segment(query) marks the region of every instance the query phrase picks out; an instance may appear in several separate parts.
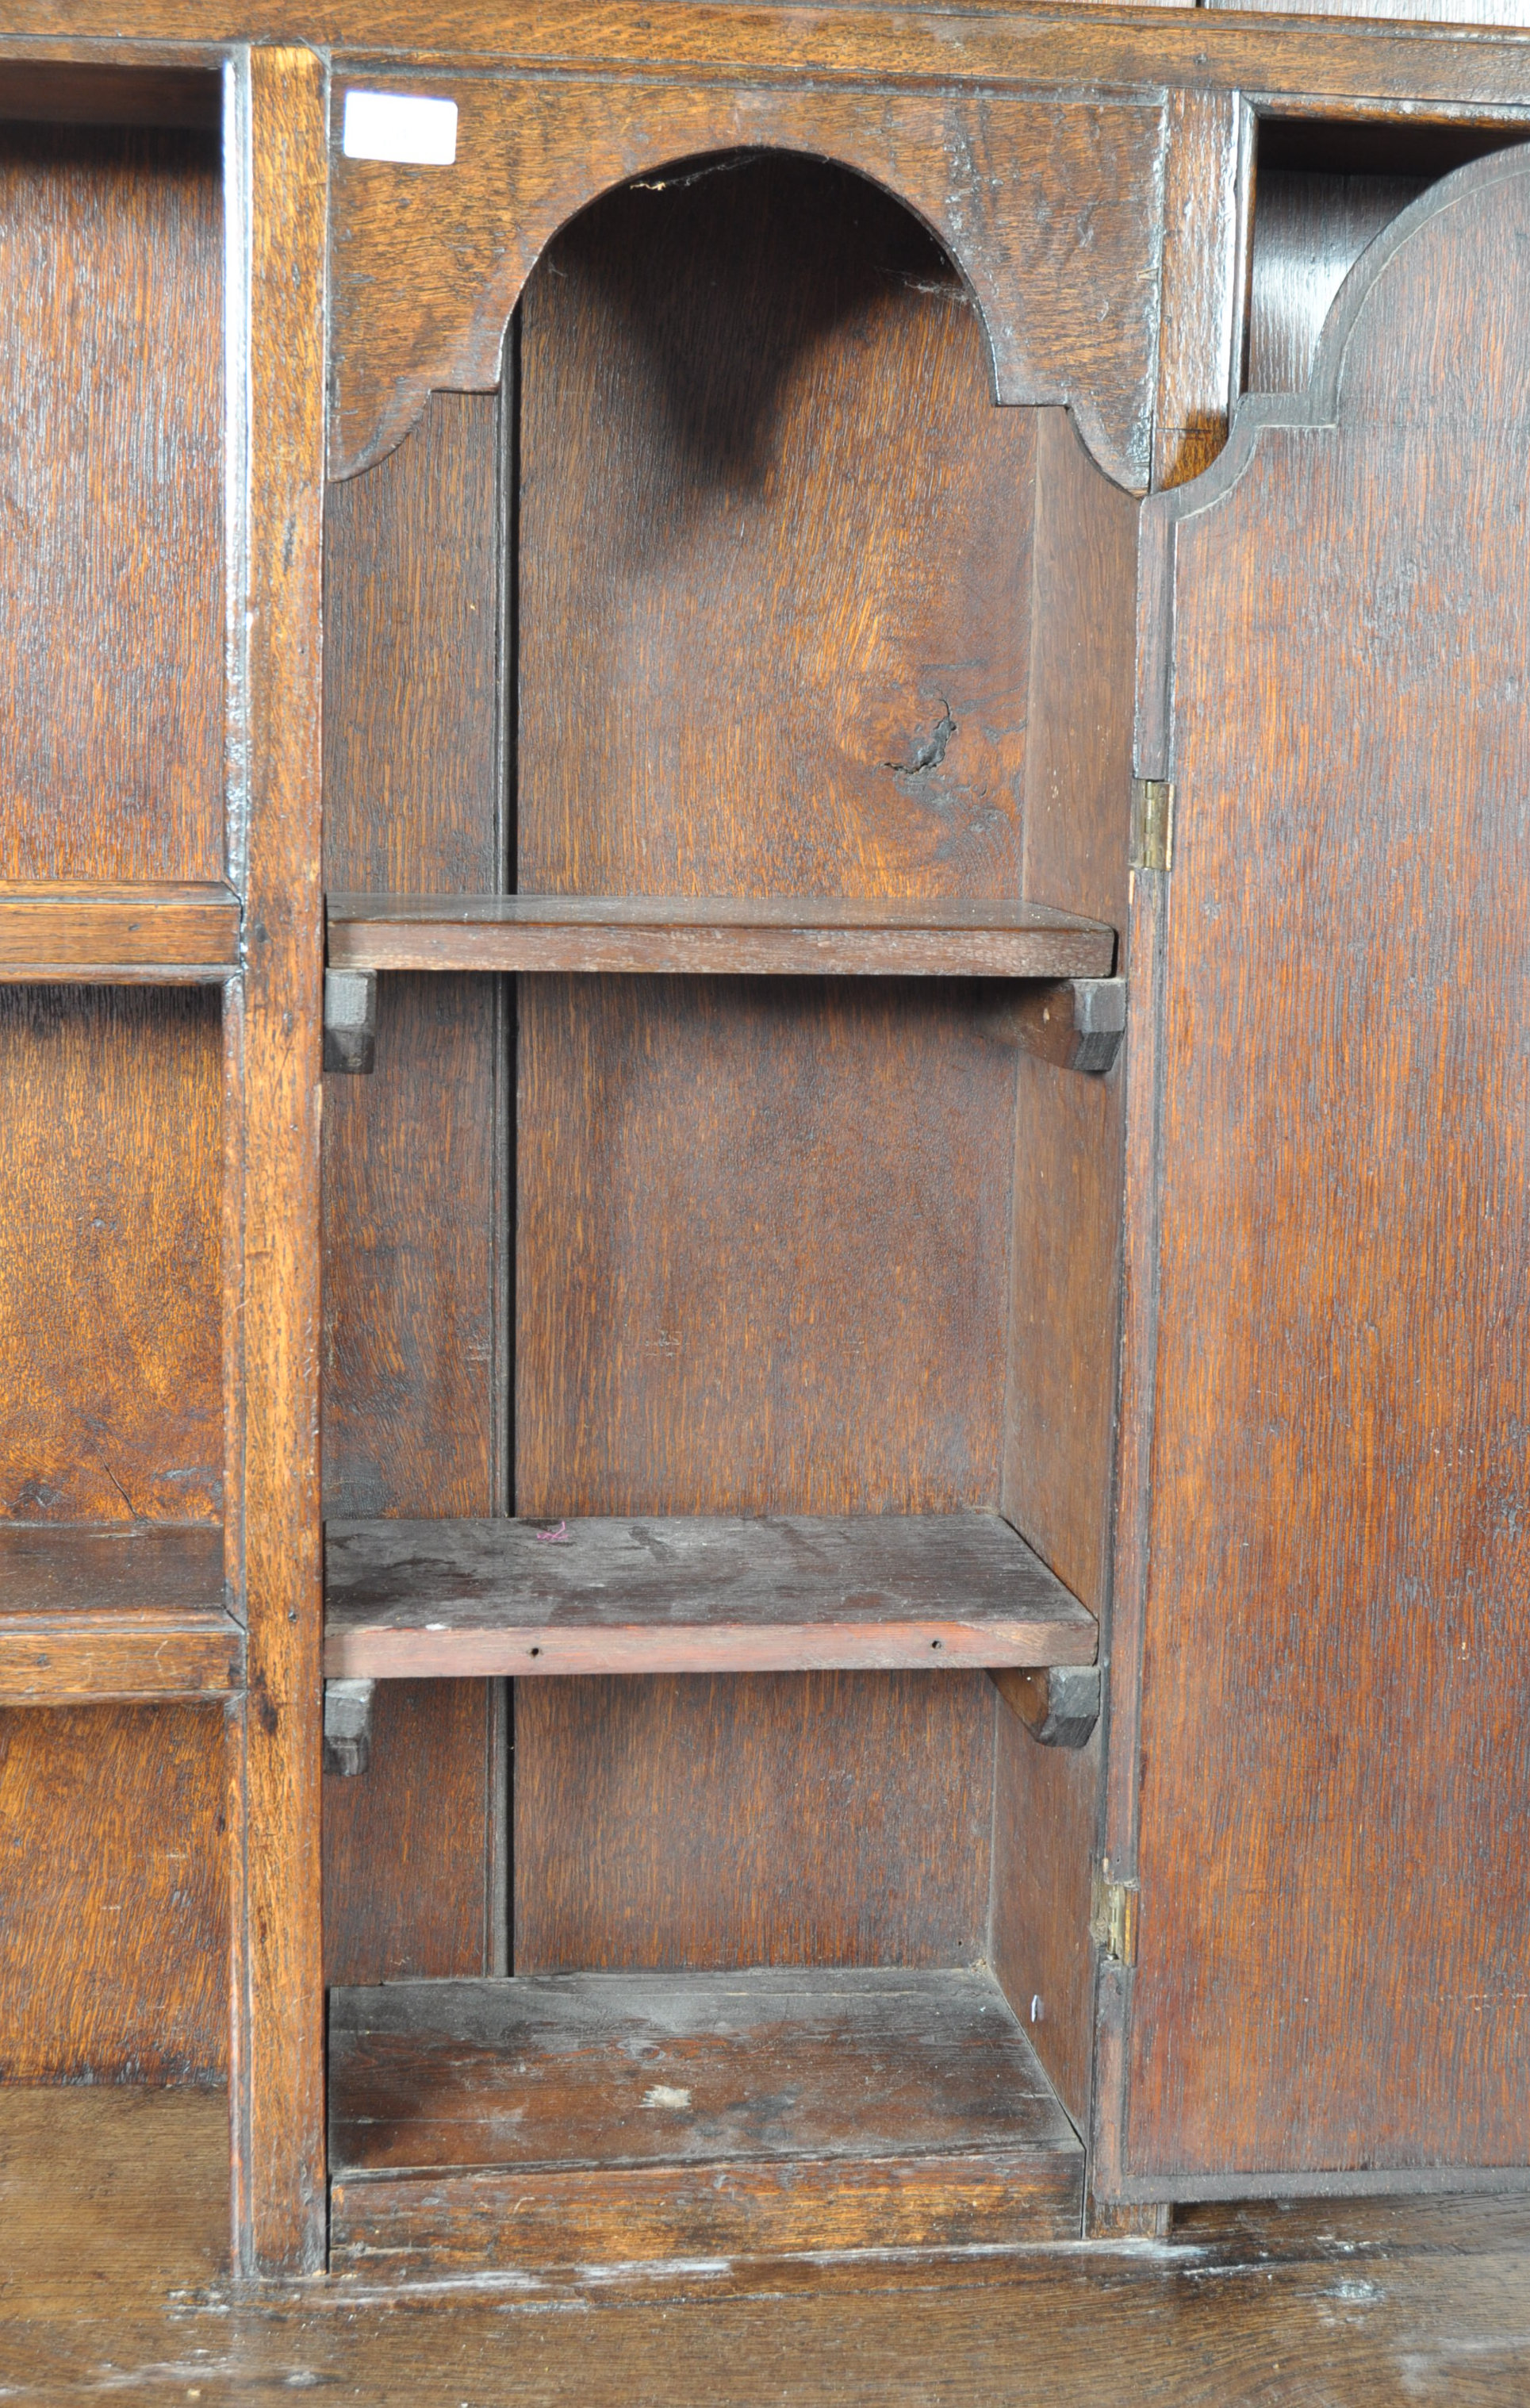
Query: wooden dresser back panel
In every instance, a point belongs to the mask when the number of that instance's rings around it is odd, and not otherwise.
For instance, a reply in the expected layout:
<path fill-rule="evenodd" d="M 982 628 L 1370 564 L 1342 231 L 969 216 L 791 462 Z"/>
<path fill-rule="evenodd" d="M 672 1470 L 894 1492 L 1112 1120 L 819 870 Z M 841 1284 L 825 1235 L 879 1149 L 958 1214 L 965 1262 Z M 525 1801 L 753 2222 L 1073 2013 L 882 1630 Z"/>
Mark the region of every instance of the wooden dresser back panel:
<path fill-rule="evenodd" d="M 0 2082 L 215 2082 L 226 2078 L 228 2057 L 227 1779 L 222 1712 L 215 1706 L 94 1706 L 68 1711 L 21 1710 L 0 1713 Z"/>
<path fill-rule="evenodd" d="M 216 991 L 10 986 L 0 993 L 0 1517 L 16 1524 L 217 1523 L 222 1510 L 224 1444 L 221 1351 L 222 1049 Z M 94 1706 L 78 1711 L 18 1710 L 0 1714 L 0 2080 L 218 2080 L 227 2067 L 227 1914 L 222 1837 L 226 1783 L 222 1713 L 213 1708 Z"/>
<path fill-rule="evenodd" d="M 20 1522 L 217 1521 L 222 1512 L 224 1441 L 221 1344 L 222 1063 L 219 995 L 213 990 L 0 987 L 0 1517 Z"/>
<path fill-rule="evenodd" d="M 322 1406 L 325 1506 L 329 1514 L 486 1515 L 504 1505 L 504 1336 L 497 1299 L 509 1235 L 496 1119 L 504 1038 L 498 980 L 486 977 L 388 977 L 379 982 L 377 1071 L 326 1079 L 323 1131 L 324 1324 Z M 503 836 L 497 695 L 502 526 L 499 493 L 500 407 L 497 396 L 436 395 L 408 439 L 371 471 L 329 490 L 326 517 L 325 857 L 328 886 L 385 892 L 493 891 L 499 885 Z M 497 1755 L 484 1683 L 392 1684 L 379 1703 L 369 1772 L 324 1784 L 326 1977 L 342 1985 L 490 1970 Z"/>
<path fill-rule="evenodd" d="M 558 236 L 522 300 L 519 796 L 519 883 L 527 890 L 600 893 L 1011 896 L 1020 892 L 1033 415 L 994 407 L 979 313 L 943 254 L 910 214 L 862 179 L 802 159 L 711 164 L 663 189 L 629 188 L 594 206 Z"/>
<path fill-rule="evenodd" d="M 1034 422 L 993 405 L 983 333 L 961 284 L 923 229 L 872 185 L 810 161 L 717 162 L 667 188 L 617 194 L 565 230 L 522 303 L 518 859 L 522 888 L 571 892 L 1014 896 L 1021 894 Z M 534 979 L 520 982 L 515 1492 L 521 1512 L 932 1511 L 999 1502 L 1017 1072 L 978 989 L 930 982 Z M 994 1701 L 986 1684 L 946 1674 L 926 1684 L 876 1677 L 663 1683 L 648 1697 L 579 1684 L 519 1700 L 516 1729 L 516 1961 L 537 1964 L 936 1961 L 976 1954 L 986 1928 Z M 832 1852 L 805 1837 L 804 1799 L 846 1835 Z"/>
<path fill-rule="evenodd" d="M 5 124 L 0 130 L 0 277 L 9 321 L 0 352 L 0 485 L 6 495 L 6 575 L 0 582 L 0 875 L 18 879 L 218 880 L 224 868 L 222 220 L 217 137 L 197 132 Z"/>
<path fill-rule="evenodd" d="M 1523 151 L 1466 169 L 1382 238 L 1329 328 L 1306 423 L 1234 435 L 1224 475 L 1180 506 L 1173 765 L 1178 798 L 1165 981 L 1162 1226 L 1141 1758 L 1138 1950 L 1132 2011 L 1125 2172 L 1151 2179 L 1524 2164 L 1530 2146 L 1523 1969 L 1530 1944 L 1530 1637 L 1524 1425 L 1530 1351 L 1530 856 L 1525 845 L 1530 326 L 1503 273 L 1530 245 L 1530 172 Z"/>

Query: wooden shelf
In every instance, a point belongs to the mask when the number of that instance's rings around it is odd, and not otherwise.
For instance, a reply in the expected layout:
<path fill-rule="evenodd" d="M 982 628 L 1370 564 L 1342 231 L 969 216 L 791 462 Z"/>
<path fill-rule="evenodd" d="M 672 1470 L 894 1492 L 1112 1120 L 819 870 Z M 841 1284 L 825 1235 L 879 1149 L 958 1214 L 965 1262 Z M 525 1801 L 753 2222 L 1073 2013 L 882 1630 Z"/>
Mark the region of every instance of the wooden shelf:
<path fill-rule="evenodd" d="M 1077 2239 L 1081 2225 L 1082 2150 L 1002 1991 L 984 1971 L 788 1971 L 689 1974 L 587 1974 L 401 1984 L 332 1993 L 330 2010 L 331 2268 L 379 2278 L 831 2250 L 942 2247 Z"/>
<path fill-rule="evenodd" d="M 223 1606 L 222 1532 L 215 1526 L 119 1526 L 31 1527 L 0 1531 L 0 1706 L 59 1705 L 94 1701 L 185 1699 L 230 1694 L 243 1685 L 243 1632 Z"/>
<path fill-rule="evenodd" d="M 238 970 L 240 961 L 240 910 L 237 896 L 222 885 L 122 885 L 0 881 L 0 982 L 48 982 L 187 984 L 221 982 Z"/>
<path fill-rule="evenodd" d="M 554 1526 L 517 1520 L 332 1522 L 326 1531 L 326 1674 L 334 1678 L 454 1677 L 866 1669 L 986 1668 L 1094 1663 L 1098 1644 L 1095 1621 L 997 1514 L 971 1512 L 939 1516 L 592 1519 Z"/>
<path fill-rule="evenodd" d="M 1034 904 L 797 898 L 748 901 L 716 898 L 338 895 L 328 897 L 328 960 L 334 969 L 686 974 L 870 975 L 1045 979 L 1109 977 L 1114 966 L 1115 934 L 1108 926 Z"/>

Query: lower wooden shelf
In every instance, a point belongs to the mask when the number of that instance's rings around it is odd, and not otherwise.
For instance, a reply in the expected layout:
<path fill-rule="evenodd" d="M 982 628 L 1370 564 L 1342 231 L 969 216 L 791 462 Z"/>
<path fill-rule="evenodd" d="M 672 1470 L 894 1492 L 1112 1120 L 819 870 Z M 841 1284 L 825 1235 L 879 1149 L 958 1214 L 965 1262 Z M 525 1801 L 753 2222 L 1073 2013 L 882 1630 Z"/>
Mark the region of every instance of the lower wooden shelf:
<path fill-rule="evenodd" d="M 0 1530 L 0 1707 L 201 1698 L 236 1691 L 243 1681 L 244 1632 L 223 1607 L 222 1531 L 211 1526 L 59 1526 Z"/>
<path fill-rule="evenodd" d="M 954 2249 L 1078 2238 L 1081 2219 L 1084 2153 L 1007 2000 L 986 1971 L 774 1971 L 673 1975 L 603 1973 L 412 1983 L 332 1993 L 330 2011 L 331 2269 L 378 2278 L 587 2269 L 687 2258 L 894 2249 Z"/>
<path fill-rule="evenodd" d="M 930 1516 L 590 1519 L 548 1525 L 521 1520 L 333 1522 L 326 1530 L 326 1675 L 352 1679 L 867 1669 L 996 1668 L 1094 1663 L 1097 1650 L 1096 1622 L 1004 1520 L 988 1512 Z"/>

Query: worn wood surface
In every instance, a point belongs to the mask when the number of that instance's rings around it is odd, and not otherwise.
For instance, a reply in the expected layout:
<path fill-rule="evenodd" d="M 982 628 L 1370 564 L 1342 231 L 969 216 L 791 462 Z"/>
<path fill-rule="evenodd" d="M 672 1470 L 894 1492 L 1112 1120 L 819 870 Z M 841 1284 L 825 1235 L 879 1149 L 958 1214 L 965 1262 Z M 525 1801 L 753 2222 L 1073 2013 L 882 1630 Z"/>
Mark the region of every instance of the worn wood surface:
<path fill-rule="evenodd" d="M 0 1712 L 0 2081 L 195 2082 L 226 2074 L 228 1924 L 222 1711 L 215 1706 L 143 1705 Z M 226 2157 L 227 2117 L 220 2114 L 220 2139 Z"/>
<path fill-rule="evenodd" d="M 319 0 L 300 15 L 287 0 L 135 0 L 134 41 L 82 32 L 71 0 L 18 0 L 7 38 L 43 48 L 43 58 L 18 61 L 24 71 L 62 59 L 136 65 L 147 114 L 160 109 L 157 70 L 143 73 L 146 43 L 168 45 L 158 59 L 166 67 L 205 65 L 222 42 L 301 38 L 339 48 L 342 70 L 375 84 L 381 53 L 400 52 L 425 72 L 485 61 L 654 75 L 679 69 L 731 77 L 743 85 L 840 77 L 875 88 L 907 79 L 957 87 L 1009 84 L 1075 93 L 1091 80 L 1112 91 L 1244 88 L 1303 104 L 1394 95 L 1398 99 L 1511 109 L 1523 96 L 1524 47 L 1517 16 L 1494 30 L 1492 21 L 1518 0 L 1481 0 L 1484 28 L 1466 43 L 1448 25 L 1342 22 L 1338 10 L 1316 12 L 1275 31 L 1253 10 L 1199 13 L 1172 0 L 1098 11 L 1064 1 L 1049 9 L 977 9 L 961 17 L 917 7 L 836 5 L 822 11 L 755 9 L 726 0 L 665 9 L 662 17 L 572 13 L 557 0 L 448 0 L 422 28 L 415 1 Z M 1432 0 L 1412 0 L 1395 14 L 1415 15 Z M 1437 0 L 1442 7 L 1475 5 L 1475 0 Z"/>
<path fill-rule="evenodd" d="M 235 1244 L 228 1268 L 243 1383 L 238 1458 L 243 1474 L 230 1569 L 248 1624 L 248 1705 L 233 1743 L 235 2219 L 240 2267 L 303 2272 L 322 2262 L 324 2242 L 320 1797 L 321 1772 L 322 1525 L 319 1471 L 320 1152 L 322 952 L 320 839 L 324 126 L 324 70 L 311 50 L 254 50 L 234 88 L 230 174 L 239 181 L 249 258 L 240 261 L 236 352 L 248 373 L 247 608 L 248 648 L 238 666 L 231 716 L 250 773 L 241 799 L 248 958 L 231 1055 L 237 1106 L 228 1196 Z"/>
<path fill-rule="evenodd" d="M 218 1527 L 116 1524 L 106 1526 L 0 1527 L 0 1706 L 82 1703 L 86 1700 L 193 1697 L 226 1692 L 243 1682 L 243 1633 L 223 1609 L 222 1533 Z"/>
<path fill-rule="evenodd" d="M 326 1528 L 326 1673 L 333 1677 L 744 1671 L 928 1669 L 1094 1660 L 1095 1623 L 996 1514 L 928 1516 L 588 1519 L 537 1525 L 518 1520 L 337 1522 Z"/>
<path fill-rule="evenodd" d="M 1068 2238 L 1079 2229 L 1083 2156 L 998 1988 L 985 1972 L 725 1972 L 674 1981 L 610 1973 L 337 1993 L 331 2008 L 332 2258 L 338 2269 L 396 2277 L 413 2272 L 651 2260 L 684 2256 Z"/>
<path fill-rule="evenodd" d="M 849 91 L 648 80 L 633 85 L 567 75 L 543 79 L 521 72 L 501 80 L 435 74 L 431 90 L 458 106 L 456 163 L 450 174 L 334 155 L 335 408 L 331 464 L 340 477 L 370 465 L 405 434 L 432 389 L 487 390 L 498 382 L 504 329 L 537 257 L 555 233 L 606 190 L 701 154 L 769 148 L 828 157 L 889 189 L 936 231 L 962 269 L 980 310 L 997 397 L 1008 402 L 1067 401 L 1103 465 L 1123 482 L 1146 485 L 1155 347 L 1164 117 L 1153 100 L 1037 101 L 1008 91 Z M 407 77 L 371 71 L 365 88 L 410 90 Z"/>
<path fill-rule="evenodd" d="M 1151 2408 L 1259 2408 L 1319 2398 L 1329 2408 L 1510 2408 L 1530 2383 L 1523 2309 L 1530 2240 L 1524 2202 L 1510 2200 L 1357 2202 L 1176 2210 L 1175 2243 L 909 2257 L 879 2251 L 848 2267 L 708 2261 L 669 2275 L 634 2268 L 621 2286 L 562 2278 L 417 2293 L 407 2300 L 357 2279 L 254 2293 L 227 2284 L 223 2100 L 198 2091 L 95 2088 L 0 2090 L 0 2358 L 8 2382 L 67 2408 L 113 2393 L 201 2397 L 209 2408 L 238 2408 L 252 2393 L 357 2388 L 380 2408 L 434 2408 L 513 2396 L 519 2406 L 685 2408 L 946 2408 L 955 2388 L 997 2408 L 1091 2408 L 1124 2384 Z"/>
<path fill-rule="evenodd" d="M 375 889 L 381 895 L 493 892 L 500 883 L 503 862 L 503 812 L 496 757 L 500 512 L 498 396 L 436 394 L 408 440 L 366 476 L 328 488 L 325 509 L 324 862 L 327 887 Z"/>
<path fill-rule="evenodd" d="M 1253 147 L 1245 104 L 1236 92 L 1173 93 L 1168 105 L 1165 235 L 1156 413 L 1152 435 L 1152 483 L 1155 490 L 1183 482 L 1208 466 L 1225 441 L 1229 409 L 1238 390 L 1243 344 Z"/>
<path fill-rule="evenodd" d="M 0 356 L 0 466 L 9 526 L 0 599 L 0 871 L 9 879 L 216 880 L 223 874 L 221 218 L 216 146 L 204 133 L 10 124 L 0 133 L 0 280 L 9 298 L 10 336 Z"/>
<path fill-rule="evenodd" d="M 488 1512 L 495 1506 L 495 1168 L 493 1082 L 496 998 L 488 981 L 402 977 L 379 984 L 378 1068 L 370 1077 L 327 1079 L 323 1192 L 326 1262 L 323 1373 L 326 1508 L 333 1515 Z"/>
<path fill-rule="evenodd" d="M 1529 2142 L 1518 1964 L 1525 1951 L 1525 1537 L 1522 1522 L 1528 1080 L 1521 1048 L 1466 1043 L 1452 1004 L 1463 979 L 1486 980 L 1515 1026 L 1530 982 L 1521 802 L 1524 780 L 1522 328 L 1498 304 L 1495 266 L 1530 235 L 1530 172 L 1516 151 L 1461 171 L 1375 244 L 1326 336 L 1311 398 L 1249 407 L 1214 483 L 1177 523 L 1172 744 L 1180 821 L 1165 925 L 1160 1212 L 1135 1225 L 1157 1261 L 1157 1326 L 1137 1850 L 1125 1799 L 1113 1803 L 1110 1855 L 1142 1897 L 1126 2050 L 1122 2184 L 1432 2179 L 1450 2167 L 1523 2167 Z M 1319 927 L 1351 931 L 1344 965 L 1290 980 Z"/>
<path fill-rule="evenodd" d="M 995 1504 L 999 1472 L 1016 1049 L 988 1032 L 981 991 L 890 981 L 835 989 L 821 982 L 525 981 L 521 996 L 516 1308 L 517 1507 L 529 1516 L 667 1512 L 937 1512 Z"/>
<path fill-rule="evenodd" d="M 118 886 L 0 881 L 0 983 L 61 980 L 139 983 L 182 983 L 223 980 L 237 967 L 239 958 L 239 909 L 236 896 L 222 886 Z"/>
<path fill-rule="evenodd" d="M 389 1681 L 375 1695 L 369 1767 L 364 1775 L 325 1779 L 323 1795 L 324 1959 L 326 1985 L 350 1985 L 418 1977 L 472 1976 L 495 1972 L 508 1903 L 508 1870 L 491 1844 L 494 1827 L 503 1825 L 507 1800 L 491 1795 L 491 1782 L 501 1777 L 493 1723 L 499 1705 L 493 1686 L 479 1680 Z"/>
<path fill-rule="evenodd" d="M 1114 932 L 1031 905 L 973 906 L 941 925 L 938 907 L 835 904 L 826 898 L 800 904 L 692 903 L 669 899 L 574 901 L 522 896 L 434 903 L 431 898 L 336 897 L 329 901 L 329 960 L 336 968 L 739 975 L 743 974 L 1041 978 L 1108 975 L 1114 960 Z"/>
<path fill-rule="evenodd" d="M 1019 1064 L 1003 1510 L 1048 1563 L 1101 1619 L 1108 1656 L 1112 1455 L 1121 1221 L 1122 1067 L 1088 1081 L 1025 1054 Z M 1026 890 L 1126 926 L 1137 509 L 1095 470 L 1059 412 L 1045 412 L 1038 426 L 1033 547 L 1037 596 L 1028 718 Z M 1071 2114 L 1086 2128 L 1094 2038 L 1094 1966 L 1088 1935 L 1090 1866 L 1095 1856 L 1102 1740 L 1080 1753 L 1038 1749 L 1007 1713 L 996 1729 L 992 1962 Z M 1137 1017 L 1136 963 L 1129 968 L 1132 1025 Z"/>
<path fill-rule="evenodd" d="M 322 1412 L 325 1508 L 331 1514 L 482 1514 L 504 1509 L 507 1471 L 504 1275 L 510 1241 L 503 1161 L 504 1010 L 498 980 L 438 975 L 380 982 L 375 1074 L 327 1079 L 323 1136 L 324 1285 Z M 327 490 L 325 523 L 325 866 L 331 886 L 443 892 L 495 888 L 507 839 L 498 698 L 502 528 L 498 395 L 435 397 L 411 436 L 370 473 Z M 394 1683 L 376 1702 L 372 1762 L 365 1777 L 324 1783 L 325 1977 L 342 1983 L 492 1971 L 508 1906 L 505 1773 L 491 1745 L 503 1722 L 502 1698 L 478 1683 Z"/>
<path fill-rule="evenodd" d="M 928 1966 L 974 1961 L 985 1952 L 995 1698 L 984 1675 L 956 1672 L 934 1681 L 922 1672 L 522 1682 L 516 1685 L 513 1962 L 519 1971 L 867 1964 Z"/>
<path fill-rule="evenodd" d="M 1028 515 L 1013 504 L 1030 480 L 1032 417 L 992 407 L 979 323 L 963 287 L 930 236 L 884 194 L 820 163 L 778 158 L 612 195 L 558 237 L 522 303 L 518 884 L 528 893 L 745 898 L 1002 900 L 1020 894 L 1018 810 L 1029 595 Z"/>
<path fill-rule="evenodd" d="M 0 1517 L 17 1522 L 217 1521 L 222 1502 L 223 1435 L 221 1389 L 219 1178 L 221 1108 L 216 996 L 107 989 L 16 987 L 0 994 Z"/>

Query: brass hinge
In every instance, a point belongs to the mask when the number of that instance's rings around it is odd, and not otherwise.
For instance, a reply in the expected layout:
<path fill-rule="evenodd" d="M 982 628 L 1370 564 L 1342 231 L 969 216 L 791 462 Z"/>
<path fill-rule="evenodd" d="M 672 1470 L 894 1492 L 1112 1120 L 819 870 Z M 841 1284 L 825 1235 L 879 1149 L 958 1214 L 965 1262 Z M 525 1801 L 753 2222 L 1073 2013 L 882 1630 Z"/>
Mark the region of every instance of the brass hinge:
<path fill-rule="evenodd" d="M 1172 867 L 1175 787 L 1168 780 L 1140 779 L 1133 781 L 1133 796 L 1130 861 L 1131 868 L 1168 872 Z"/>
<path fill-rule="evenodd" d="M 1090 1935 L 1108 1958 L 1124 1966 L 1133 1966 L 1136 1960 L 1138 1893 L 1137 1884 L 1112 1881 L 1108 1858 L 1094 1869 L 1092 1881 Z"/>

